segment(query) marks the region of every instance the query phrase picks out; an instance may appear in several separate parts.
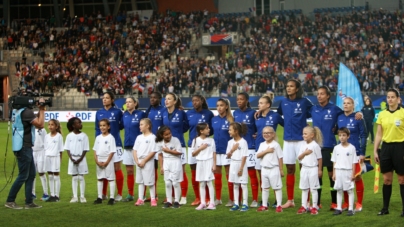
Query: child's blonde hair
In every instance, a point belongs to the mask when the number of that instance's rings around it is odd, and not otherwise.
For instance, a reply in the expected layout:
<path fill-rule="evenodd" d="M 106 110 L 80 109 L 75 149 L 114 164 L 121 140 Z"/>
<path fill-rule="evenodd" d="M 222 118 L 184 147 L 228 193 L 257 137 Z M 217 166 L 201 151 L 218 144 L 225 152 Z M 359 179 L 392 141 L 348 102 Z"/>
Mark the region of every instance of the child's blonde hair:
<path fill-rule="evenodd" d="M 310 130 L 310 132 L 314 134 L 314 138 L 313 138 L 320 147 L 322 147 L 323 143 L 323 136 L 320 129 L 317 127 L 307 126 L 303 129 L 306 130 L 304 129 Z"/>
<path fill-rule="evenodd" d="M 276 132 L 273 128 L 274 127 L 268 126 L 267 126 L 263 128 L 262 132 L 263 134 L 263 131 L 267 129 L 271 131 L 272 133 L 273 131 L 275 135 L 274 138 L 275 141 L 278 141 L 278 138 Z"/>
<path fill-rule="evenodd" d="M 148 118 L 143 118 L 143 120 L 142 118 L 140 122 L 142 122 L 142 121 L 146 123 L 149 127 L 150 132 L 152 129 L 152 123 L 150 119 Z"/>

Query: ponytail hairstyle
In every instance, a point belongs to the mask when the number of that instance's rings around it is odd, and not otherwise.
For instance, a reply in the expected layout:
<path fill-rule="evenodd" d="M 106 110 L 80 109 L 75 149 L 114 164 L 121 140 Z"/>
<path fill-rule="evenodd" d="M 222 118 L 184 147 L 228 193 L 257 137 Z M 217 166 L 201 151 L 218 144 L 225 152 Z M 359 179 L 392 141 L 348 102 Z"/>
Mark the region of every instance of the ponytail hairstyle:
<path fill-rule="evenodd" d="M 73 125 L 76 120 L 79 120 L 80 122 L 80 119 L 76 117 L 73 117 L 69 119 L 67 123 L 67 128 L 69 132 L 72 132 L 74 130 Z"/>
<path fill-rule="evenodd" d="M 150 132 L 152 129 L 152 123 L 150 119 L 148 118 L 144 118 L 139 121 L 141 122 L 145 122 L 149 127 L 148 128 Z"/>
<path fill-rule="evenodd" d="M 219 101 L 224 103 L 226 106 L 227 107 L 226 112 L 226 118 L 229 123 L 230 123 L 234 122 L 234 118 L 231 111 L 230 106 L 230 101 L 228 99 L 224 98 L 219 98 L 217 102 L 219 102 Z"/>
<path fill-rule="evenodd" d="M 112 103 L 111 102 L 111 107 L 115 107 L 115 102 L 114 104 L 115 97 L 114 93 L 110 91 L 105 92 L 103 95 L 108 94 L 110 96 Z"/>
<path fill-rule="evenodd" d="M 238 134 L 238 135 L 242 137 L 242 136 L 246 135 L 246 134 L 248 130 L 248 128 L 246 124 L 237 122 L 234 122 L 230 124 L 230 128 L 231 126 Z"/>
<path fill-rule="evenodd" d="M 307 126 L 303 129 L 305 130 L 306 129 L 310 131 L 310 132 L 314 134 L 314 142 L 315 140 L 317 144 L 321 147 L 322 147 L 323 143 L 323 136 L 320 129 L 317 127 Z"/>
<path fill-rule="evenodd" d="M 329 87 L 322 85 L 324 86 L 320 86 L 317 90 L 318 92 L 320 89 L 324 89 L 324 91 L 325 91 L 327 96 L 329 96 L 328 99 L 329 102 L 331 97 L 331 92 L 329 88 Z"/>
<path fill-rule="evenodd" d="M 158 142 L 160 142 L 164 140 L 164 134 L 167 130 L 171 131 L 169 127 L 165 126 L 161 126 L 158 130 L 156 134 L 156 138 L 155 140 L 156 144 Z"/>
<path fill-rule="evenodd" d="M 247 108 L 251 108 L 249 100 L 249 96 L 248 93 L 244 92 L 242 92 L 237 95 L 240 96 L 240 95 L 243 96 L 244 96 L 244 97 L 247 101 Z"/>
<path fill-rule="evenodd" d="M 273 96 L 272 97 L 274 97 L 274 94 L 271 92 L 273 94 L 264 94 L 260 99 L 264 99 L 268 102 L 266 103 L 269 103 L 270 107 L 272 107 L 273 99 L 273 98 L 271 98 L 271 95 Z"/>
<path fill-rule="evenodd" d="M 159 100 L 159 106 L 161 106 L 162 93 L 161 95 L 161 93 L 157 91 L 153 91 L 150 96 L 153 95 L 157 96 L 157 97 Z M 152 107 L 152 105 L 150 105 L 146 111 L 146 116 L 147 118 L 149 114 Z"/>
<path fill-rule="evenodd" d="M 169 95 L 173 96 L 174 100 L 176 101 L 175 106 L 175 108 L 182 110 L 184 109 L 182 106 L 182 102 L 180 98 L 181 97 L 179 97 L 174 93 L 170 92 L 166 94 Z"/>
<path fill-rule="evenodd" d="M 51 119 L 47 122 L 50 123 L 48 122 L 53 122 L 56 126 L 56 132 L 57 132 L 61 134 L 62 134 L 61 126 L 59 121 L 55 119 Z"/>
<path fill-rule="evenodd" d="M 202 109 L 209 109 L 206 99 L 204 96 L 197 94 L 196 94 L 191 97 L 196 97 L 200 99 L 202 102 Z"/>
<path fill-rule="evenodd" d="M 287 83 L 292 82 L 295 84 L 297 90 L 296 97 L 298 99 L 302 98 L 303 96 L 303 92 L 302 88 L 301 83 L 299 80 L 293 79 L 289 79 L 287 82 Z M 286 98 L 289 98 L 289 96 L 286 92 Z"/>
<path fill-rule="evenodd" d="M 132 99 L 135 104 L 135 110 L 137 110 L 139 106 L 139 102 L 138 99 L 132 96 L 126 98 Z"/>
<path fill-rule="evenodd" d="M 392 92 L 395 93 L 396 96 L 399 100 L 398 106 L 400 106 L 398 107 L 402 106 L 402 100 L 400 96 L 400 92 L 396 89 L 395 88 L 391 88 L 387 90 L 386 94 L 386 96 L 388 92 Z M 388 110 L 390 109 L 387 103 L 387 110 Z"/>
<path fill-rule="evenodd" d="M 200 136 L 201 136 L 201 131 L 207 129 L 205 128 L 209 127 L 208 123 L 204 122 L 200 123 L 198 123 L 196 127 L 197 136 L 194 139 L 193 145 L 194 143 L 194 146 L 196 142 L 196 138 Z"/>

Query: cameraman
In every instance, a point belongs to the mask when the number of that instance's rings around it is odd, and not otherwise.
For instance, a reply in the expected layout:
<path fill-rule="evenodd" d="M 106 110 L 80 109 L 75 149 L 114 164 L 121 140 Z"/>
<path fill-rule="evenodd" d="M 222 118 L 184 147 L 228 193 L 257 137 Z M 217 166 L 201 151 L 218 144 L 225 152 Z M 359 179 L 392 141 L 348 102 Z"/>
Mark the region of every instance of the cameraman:
<path fill-rule="evenodd" d="M 32 147 L 35 133 L 35 127 L 42 128 L 44 127 L 45 110 L 45 106 L 38 104 L 39 111 L 36 117 L 31 107 L 17 110 L 16 114 L 13 118 L 13 135 L 18 134 L 17 130 L 18 124 L 22 124 L 23 128 L 23 135 L 18 138 L 13 136 L 13 149 L 17 143 L 22 143 L 22 148 L 19 150 L 13 150 L 14 154 L 17 158 L 19 173 L 11 188 L 6 202 L 5 207 L 13 209 L 23 209 L 14 202 L 18 193 L 24 183 L 25 183 L 25 209 L 38 208 L 43 207 L 33 203 L 32 192 L 33 182 L 35 179 L 36 172 L 34 164 Z M 38 103 L 44 103 L 45 99 L 41 98 Z"/>

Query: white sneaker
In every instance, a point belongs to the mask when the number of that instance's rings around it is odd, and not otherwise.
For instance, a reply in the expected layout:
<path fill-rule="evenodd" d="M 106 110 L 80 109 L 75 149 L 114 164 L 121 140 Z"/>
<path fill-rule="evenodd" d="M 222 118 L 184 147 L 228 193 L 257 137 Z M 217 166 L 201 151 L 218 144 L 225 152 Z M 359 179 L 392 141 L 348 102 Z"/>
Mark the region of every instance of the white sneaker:
<path fill-rule="evenodd" d="M 116 195 L 114 200 L 117 202 L 121 201 L 122 200 L 122 196 L 118 194 Z"/>
<path fill-rule="evenodd" d="M 179 204 L 181 205 L 185 205 L 187 202 L 187 201 L 186 197 L 181 197 Z"/>
<path fill-rule="evenodd" d="M 220 205 L 223 203 L 221 202 L 223 201 L 219 200 L 216 199 L 214 204 L 216 205 L 214 206 Z"/>
<path fill-rule="evenodd" d="M 81 197 L 80 200 L 81 203 L 87 203 L 86 198 L 85 197 Z"/>
<path fill-rule="evenodd" d="M 71 203 L 77 203 L 78 202 L 78 198 L 77 197 L 73 197 L 70 202 Z"/>
<path fill-rule="evenodd" d="M 255 207 L 253 208 L 258 207 L 258 205 L 257 201 L 253 200 L 251 204 L 250 203 L 250 207 Z"/>
<path fill-rule="evenodd" d="M 228 207 L 232 207 L 234 204 L 235 203 L 231 200 L 229 200 L 225 206 Z"/>

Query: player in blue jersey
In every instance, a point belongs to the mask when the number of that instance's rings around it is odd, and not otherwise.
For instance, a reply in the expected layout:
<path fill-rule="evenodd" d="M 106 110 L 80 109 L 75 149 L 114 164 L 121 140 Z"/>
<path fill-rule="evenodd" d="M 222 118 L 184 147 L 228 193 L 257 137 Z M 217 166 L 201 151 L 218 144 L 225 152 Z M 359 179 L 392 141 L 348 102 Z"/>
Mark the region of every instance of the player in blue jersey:
<path fill-rule="evenodd" d="M 307 98 L 303 98 L 303 90 L 300 81 L 293 79 L 289 79 L 286 86 L 286 98 L 280 101 L 277 111 L 284 119 L 284 143 L 283 147 L 284 155 L 283 160 L 287 168 L 287 174 L 286 181 L 288 200 L 281 208 L 285 208 L 294 207 L 294 194 L 295 176 L 296 162 L 300 147 L 305 143 L 302 136 L 303 129 L 307 126 L 307 118 L 311 116 L 309 112 L 313 105 Z"/>
<path fill-rule="evenodd" d="M 235 122 L 247 124 L 248 129 L 247 133 L 243 137 L 246 141 L 248 145 L 249 153 L 247 160 L 248 174 L 250 178 L 251 188 L 252 190 L 253 200 L 250 207 L 258 207 L 258 192 L 259 186 L 258 179 L 255 168 L 255 138 L 257 130 L 256 129 L 255 120 L 254 116 L 256 111 L 251 109 L 249 101 L 249 95 L 244 92 L 237 94 L 237 102 L 238 108 L 234 112 L 234 118 Z"/>
<path fill-rule="evenodd" d="M 157 135 L 158 128 L 162 126 L 163 124 L 162 112 L 165 111 L 165 107 L 161 105 L 162 95 L 160 92 L 155 91 L 151 93 L 150 98 L 150 105 L 146 111 L 146 116 L 151 120 L 152 124 L 152 134 Z"/>
<path fill-rule="evenodd" d="M 227 142 L 232 139 L 229 134 L 229 125 L 234 122 L 234 118 L 231 112 L 230 101 L 224 98 L 220 98 L 217 102 L 216 106 L 217 106 L 218 115 L 213 117 L 211 121 L 212 127 L 214 131 L 213 137 L 216 145 L 216 169 L 214 173 L 215 179 L 215 185 L 216 197 L 215 204 L 216 206 L 222 204 L 221 198 L 222 192 L 222 166 L 224 166 L 227 181 L 229 177 L 229 167 L 231 159 L 228 159 L 226 156 Z M 229 202 L 225 205 L 230 207 L 234 205 L 233 203 L 234 199 L 233 187 L 233 183 L 228 182 Z"/>
<path fill-rule="evenodd" d="M 114 137 L 116 144 L 116 152 L 113 157 L 114 166 L 115 172 L 115 176 L 118 193 L 115 198 L 115 201 L 122 201 L 122 192 L 124 180 L 124 176 L 121 167 L 122 155 L 123 157 L 122 142 L 120 136 L 120 130 L 123 130 L 122 111 L 118 108 L 116 108 L 114 103 L 115 95 L 111 92 L 107 92 L 103 94 L 102 102 L 104 107 L 96 112 L 95 127 L 96 132 L 95 135 L 96 136 L 100 135 L 101 133 L 99 126 L 99 121 L 103 119 L 108 119 L 110 123 L 110 134 Z M 103 199 L 107 199 L 106 195 L 107 193 L 108 181 L 104 179 L 103 184 Z"/>
<path fill-rule="evenodd" d="M 355 146 L 357 154 L 359 161 L 358 165 L 363 162 L 365 158 L 367 133 L 365 123 L 363 119 L 359 120 L 356 120 L 354 111 L 355 105 L 354 100 L 350 97 L 346 97 L 343 101 L 344 114 L 341 114 L 338 118 L 338 128 L 345 127 L 350 130 L 350 136 L 348 140 L 349 143 Z M 364 185 L 363 180 L 361 177 L 360 172 L 357 172 L 355 176 L 356 176 L 355 181 L 355 185 L 357 197 L 357 202 L 355 207 L 355 211 L 362 211 L 362 205 L 364 190 Z M 347 200 L 348 202 L 348 196 L 344 194 L 345 198 L 345 202 L 342 207 L 343 210 L 348 207 Z"/>
<path fill-rule="evenodd" d="M 162 115 L 165 110 L 165 107 L 161 105 L 162 95 L 159 91 L 155 91 L 151 93 L 150 98 L 150 105 L 146 111 L 146 116 L 151 120 L 152 124 L 152 130 L 151 130 L 154 135 L 157 135 L 157 132 L 160 127 L 163 126 L 163 119 Z M 157 153 L 154 161 L 155 171 L 155 188 L 157 189 L 158 174 L 157 172 L 158 170 L 158 155 Z M 146 199 L 145 202 L 149 202 L 149 199 Z M 157 196 L 157 190 L 156 191 L 156 199 L 158 199 Z"/>
<path fill-rule="evenodd" d="M 190 148 L 194 139 L 197 135 L 196 126 L 200 123 L 208 123 L 210 129 L 210 134 L 212 135 L 214 130 L 212 128 L 211 124 L 211 120 L 214 116 L 212 112 L 209 109 L 205 97 L 198 95 L 194 95 L 192 98 L 192 102 L 194 109 L 187 111 L 187 115 L 189 126 L 189 131 L 188 148 Z M 190 204 L 193 206 L 197 206 L 201 203 L 200 198 L 199 183 L 196 179 L 196 164 L 197 162 L 196 157 L 192 157 L 192 152 L 188 152 L 188 163 L 191 169 L 191 180 L 193 188 L 195 195 L 195 201 Z M 206 193 L 206 200 L 209 200 L 209 193 Z"/>
<path fill-rule="evenodd" d="M 134 166 L 135 164 L 132 151 L 137 136 L 141 134 L 139 126 L 140 126 L 140 120 L 146 117 L 145 112 L 138 110 L 139 103 L 137 99 L 133 97 L 126 98 L 126 110 L 123 114 L 123 123 L 125 132 L 124 141 L 124 145 L 123 164 L 126 166 L 127 178 L 128 195 L 124 201 L 126 202 L 134 200 Z"/>
<path fill-rule="evenodd" d="M 181 144 L 182 148 L 182 156 L 181 158 L 183 166 L 183 179 L 184 179 L 181 183 L 182 196 L 180 202 L 181 206 L 182 205 L 186 204 L 186 197 L 188 189 L 188 179 L 185 172 L 185 164 L 187 163 L 186 152 L 186 145 L 184 139 L 184 133 L 188 131 L 189 127 L 189 123 L 185 111 L 183 111 L 181 100 L 176 94 L 172 93 L 167 93 L 165 101 L 166 111 L 163 112 L 163 125 L 164 125 L 170 128 L 173 137 L 178 138 Z"/>
<path fill-rule="evenodd" d="M 284 126 L 284 119 L 277 112 L 271 111 L 272 101 L 274 97 L 272 92 L 272 98 L 271 95 L 263 95 L 259 100 L 258 107 L 259 111 L 259 115 L 255 121 L 256 129 L 257 127 L 257 134 L 255 142 L 255 147 L 256 151 L 258 151 L 260 144 L 265 141 L 263 137 L 262 132 L 265 127 L 270 126 L 276 131 L 278 125 Z M 258 159 L 256 159 L 256 164 L 255 166 L 256 170 L 260 171 L 261 167 Z"/>

